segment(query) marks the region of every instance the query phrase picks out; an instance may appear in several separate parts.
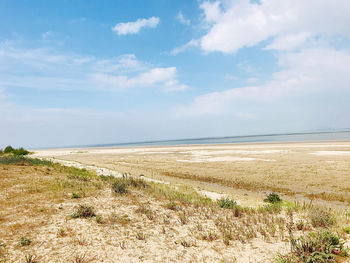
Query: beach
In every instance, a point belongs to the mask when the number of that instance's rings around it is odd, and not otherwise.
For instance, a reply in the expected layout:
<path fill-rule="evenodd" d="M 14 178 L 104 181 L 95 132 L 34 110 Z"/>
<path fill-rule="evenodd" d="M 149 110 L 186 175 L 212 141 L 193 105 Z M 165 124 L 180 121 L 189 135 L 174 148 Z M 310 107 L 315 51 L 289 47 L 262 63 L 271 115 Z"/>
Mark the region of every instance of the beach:
<path fill-rule="evenodd" d="M 33 157 L 52 158 L 59 160 L 72 161 L 85 165 L 107 168 L 120 173 L 128 173 L 134 176 L 142 176 L 166 182 L 186 184 L 201 190 L 214 192 L 227 195 L 246 205 L 261 205 L 262 196 L 269 192 L 278 192 L 287 199 L 305 201 L 327 202 L 337 206 L 346 205 L 350 198 L 350 141 L 329 141 L 325 142 L 249 143 L 202 145 L 158 146 L 110 147 L 52 149 L 36 150 Z"/>

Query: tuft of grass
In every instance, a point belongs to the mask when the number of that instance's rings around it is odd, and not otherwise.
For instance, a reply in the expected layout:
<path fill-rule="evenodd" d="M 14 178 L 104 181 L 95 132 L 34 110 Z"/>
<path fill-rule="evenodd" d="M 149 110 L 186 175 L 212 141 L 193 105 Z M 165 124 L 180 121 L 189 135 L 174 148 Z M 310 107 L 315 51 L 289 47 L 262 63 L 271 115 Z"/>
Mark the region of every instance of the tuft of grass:
<path fill-rule="evenodd" d="M 119 181 L 114 182 L 112 185 L 112 191 L 117 194 L 124 194 L 128 193 L 127 185 L 123 182 L 118 180 Z"/>
<path fill-rule="evenodd" d="M 146 215 L 147 218 L 151 220 L 153 220 L 155 217 L 155 215 L 153 211 L 149 208 L 147 206 L 141 205 L 137 210 L 136 208 L 136 212 L 139 213 Z"/>
<path fill-rule="evenodd" d="M 114 179 L 108 178 L 104 178 L 104 180 L 110 180 L 113 182 L 112 185 L 112 190 L 114 193 L 121 194 L 125 194 L 129 192 L 128 188 L 130 187 L 136 189 L 144 189 L 149 187 L 149 184 L 142 179 L 136 178 L 134 178 L 130 176 L 124 176 L 121 178 L 112 178 Z"/>
<path fill-rule="evenodd" d="M 20 238 L 19 243 L 20 247 L 27 246 L 28 246 L 32 243 L 31 242 L 27 237 L 21 237 L 21 240 Z"/>
<path fill-rule="evenodd" d="M 269 193 L 271 194 L 267 195 L 266 199 L 264 199 L 264 202 L 267 202 L 271 204 L 281 203 L 282 201 L 282 200 L 277 193 Z"/>
<path fill-rule="evenodd" d="M 344 227 L 343 230 L 346 234 L 350 234 L 350 227 Z"/>
<path fill-rule="evenodd" d="M 81 195 L 77 193 L 73 192 L 71 194 L 71 198 L 74 199 L 82 198 L 81 197 Z"/>
<path fill-rule="evenodd" d="M 95 219 L 98 224 L 104 224 L 105 222 L 102 216 L 100 215 L 96 215 Z"/>
<path fill-rule="evenodd" d="M 334 214 L 329 210 L 321 209 L 314 209 L 310 211 L 310 215 L 311 223 L 313 227 L 322 227 L 326 228 L 332 226 L 336 224 L 336 218 Z"/>
<path fill-rule="evenodd" d="M 216 233 L 209 231 L 210 232 L 206 232 L 201 235 L 201 239 L 204 240 L 211 242 L 218 239 L 218 235 Z"/>
<path fill-rule="evenodd" d="M 146 235 L 142 232 L 137 232 L 136 234 L 136 238 L 139 240 L 145 240 L 146 239 Z"/>
<path fill-rule="evenodd" d="M 175 201 L 179 202 L 183 204 L 204 205 L 212 205 L 213 201 L 209 198 L 202 195 L 197 192 L 192 188 L 187 186 L 174 186 L 165 184 L 155 183 L 151 182 L 146 190 L 148 193 L 157 198 L 163 198 L 170 201 Z"/>
<path fill-rule="evenodd" d="M 31 254 L 26 254 L 25 257 L 25 263 L 37 263 L 36 256 Z"/>
<path fill-rule="evenodd" d="M 238 206 L 237 202 L 228 198 L 222 198 L 217 201 L 217 202 L 219 206 L 219 207 L 229 209 L 233 209 L 237 207 Z"/>
<path fill-rule="evenodd" d="M 177 211 L 181 209 L 176 202 L 172 201 L 170 202 L 168 202 L 165 206 L 165 208 L 175 211 Z"/>
<path fill-rule="evenodd" d="M 77 254 L 74 256 L 73 263 L 87 263 L 92 262 L 96 259 L 94 258 L 87 258 L 86 253 L 82 254 Z"/>
<path fill-rule="evenodd" d="M 78 209 L 70 216 L 73 218 L 88 218 L 95 217 L 96 215 L 94 211 L 93 207 L 83 205 L 79 205 Z"/>
<path fill-rule="evenodd" d="M 80 181 L 91 181 L 91 180 L 96 178 L 97 177 L 96 173 L 93 172 L 86 169 L 85 168 L 81 169 L 75 167 L 61 166 L 61 170 L 64 171 L 69 179 L 74 179 Z"/>

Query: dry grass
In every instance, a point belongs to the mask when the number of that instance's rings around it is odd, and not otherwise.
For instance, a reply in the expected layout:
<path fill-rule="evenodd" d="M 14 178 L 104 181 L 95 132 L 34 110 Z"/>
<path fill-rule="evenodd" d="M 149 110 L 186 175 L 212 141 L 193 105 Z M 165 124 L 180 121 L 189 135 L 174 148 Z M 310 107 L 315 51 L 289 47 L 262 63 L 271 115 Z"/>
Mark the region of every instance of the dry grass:
<path fill-rule="evenodd" d="M 137 262 L 148 261 L 158 262 L 171 261 L 198 262 L 226 262 L 234 254 L 238 262 L 252 261 L 257 262 L 269 262 L 277 252 L 287 253 L 291 230 L 296 238 L 303 233 L 328 227 L 330 231 L 336 231 L 350 225 L 349 217 L 343 213 L 326 210 L 338 220 L 333 224 L 313 224 L 312 211 L 319 208 L 309 204 L 289 203 L 266 205 L 256 208 L 241 207 L 231 199 L 224 199 L 221 205 L 200 195 L 190 187 L 150 183 L 130 178 L 116 180 L 103 178 L 87 171 L 63 167 L 58 165 L 30 165 L 22 162 L 20 165 L 0 165 L 1 176 L 0 185 L 0 228 L 5 231 L 0 231 L 0 259 L 22 262 L 25 256 L 31 254 L 40 255 L 38 262 L 82 262 L 110 262 L 116 261 L 128 262 L 135 258 Z M 112 186 L 115 182 L 124 183 L 128 190 L 127 194 L 115 194 Z M 31 241 L 27 246 L 19 247 L 19 241 L 23 236 Z M 287 209 L 295 213 L 288 229 Z M 80 199 L 71 198 L 72 192 L 83 193 Z M 330 222 L 323 212 L 318 212 L 325 217 L 322 223 Z M 80 215 L 72 218 L 73 212 Z M 347 234 L 341 230 L 345 239 Z"/>

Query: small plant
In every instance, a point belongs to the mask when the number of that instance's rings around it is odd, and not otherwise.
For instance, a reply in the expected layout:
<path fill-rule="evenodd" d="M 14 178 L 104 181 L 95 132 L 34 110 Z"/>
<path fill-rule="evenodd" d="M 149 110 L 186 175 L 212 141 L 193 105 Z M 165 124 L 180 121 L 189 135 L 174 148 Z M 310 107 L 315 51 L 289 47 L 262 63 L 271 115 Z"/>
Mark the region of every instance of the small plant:
<path fill-rule="evenodd" d="M 350 227 L 347 227 L 343 228 L 343 230 L 346 234 L 350 234 Z"/>
<path fill-rule="evenodd" d="M 20 247 L 27 246 L 28 246 L 32 243 L 31 242 L 27 237 L 21 237 L 20 241 L 19 242 Z"/>
<path fill-rule="evenodd" d="M 201 239 L 204 240 L 211 242 L 218 239 L 218 235 L 215 233 L 210 231 L 208 232 L 207 232 L 203 234 L 202 233 Z"/>
<path fill-rule="evenodd" d="M 137 232 L 136 234 L 136 238 L 139 240 L 145 240 L 146 239 L 146 235 L 145 234 L 141 232 Z"/>
<path fill-rule="evenodd" d="M 36 257 L 34 255 L 30 254 L 26 254 L 25 257 L 25 263 L 37 263 Z"/>
<path fill-rule="evenodd" d="M 325 230 L 320 232 L 310 232 L 308 235 L 299 237 L 298 239 L 292 239 L 291 241 L 292 247 L 291 254 L 285 255 L 280 255 L 276 258 L 276 262 L 289 263 L 296 263 L 303 262 L 310 263 L 333 262 L 336 255 L 343 257 L 348 257 L 348 248 L 344 247 L 344 243 L 337 234 Z"/>
<path fill-rule="evenodd" d="M 77 254 L 74 256 L 73 263 L 86 263 L 93 262 L 95 258 L 91 258 L 89 259 L 87 258 L 85 253 L 83 254 Z"/>
<path fill-rule="evenodd" d="M 65 229 L 61 227 L 61 229 L 60 227 L 57 231 L 57 237 L 64 237 L 68 234 L 67 233 Z"/>
<path fill-rule="evenodd" d="M 271 193 L 266 197 L 268 198 L 264 199 L 264 202 L 267 202 L 272 204 L 281 203 L 282 201 L 282 200 L 277 193 Z"/>
<path fill-rule="evenodd" d="M 322 227 L 326 228 L 335 224 L 336 223 L 336 219 L 334 215 L 330 211 L 321 209 L 313 209 L 310 213 L 312 227 Z"/>
<path fill-rule="evenodd" d="M 171 210 L 176 211 L 180 210 L 180 208 L 177 204 L 176 202 L 172 201 L 168 203 L 165 205 L 166 208 Z"/>
<path fill-rule="evenodd" d="M 120 194 L 124 194 L 128 193 L 127 186 L 124 182 L 120 181 L 119 181 L 112 183 L 112 191 L 115 193 Z"/>
<path fill-rule="evenodd" d="M 182 246 L 186 248 L 194 246 L 193 242 L 185 240 L 181 240 L 180 243 Z"/>
<path fill-rule="evenodd" d="M 98 224 L 104 224 L 104 221 L 101 215 L 97 215 L 95 219 Z"/>
<path fill-rule="evenodd" d="M 219 207 L 229 209 L 233 209 L 237 207 L 238 206 L 237 202 L 228 198 L 222 198 L 217 201 L 219 206 Z"/>
<path fill-rule="evenodd" d="M 96 215 L 94 211 L 93 207 L 86 206 L 82 205 L 79 205 L 78 209 L 70 216 L 73 218 L 87 218 L 96 216 Z"/>
<path fill-rule="evenodd" d="M 146 215 L 147 218 L 151 220 L 153 220 L 155 216 L 153 211 L 147 207 L 143 205 L 142 205 L 135 211 L 138 213 L 140 213 Z"/>
<path fill-rule="evenodd" d="M 182 225 L 183 225 L 187 224 L 189 220 L 188 219 L 185 213 L 183 212 L 179 214 L 179 220 Z"/>
<path fill-rule="evenodd" d="M 296 224 L 296 228 L 300 231 L 305 229 L 305 222 L 303 220 L 299 220 Z"/>
<path fill-rule="evenodd" d="M 81 195 L 77 193 L 73 192 L 72 194 L 71 192 L 71 197 L 72 199 L 76 199 L 81 198 Z"/>

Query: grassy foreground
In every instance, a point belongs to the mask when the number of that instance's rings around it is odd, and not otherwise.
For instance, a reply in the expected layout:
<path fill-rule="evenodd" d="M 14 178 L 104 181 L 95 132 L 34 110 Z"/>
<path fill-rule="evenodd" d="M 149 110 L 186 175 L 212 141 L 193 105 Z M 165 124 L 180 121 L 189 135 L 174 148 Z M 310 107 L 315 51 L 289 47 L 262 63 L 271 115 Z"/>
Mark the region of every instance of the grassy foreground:
<path fill-rule="evenodd" d="M 350 215 L 345 211 L 337 211 L 322 207 L 316 207 L 311 204 L 290 203 L 282 201 L 277 194 L 271 194 L 266 199 L 266 205 L 254 208 L 240 206 L 232 199 L 221 199 L 216 202 L 198 194 L 192 188 L 147 182 L 139 178 L 128 176 L 117 178 L 106 176 L 99 176 L 90 171 L 75 168 L 13 154 L 7 154 L 0 157 L 0 262 L 117 262 L 165 262 L 283 262 L 287 263 L 306 262 L 348 262 L 348 250 L 346 242 L 350 232 Z"/>

